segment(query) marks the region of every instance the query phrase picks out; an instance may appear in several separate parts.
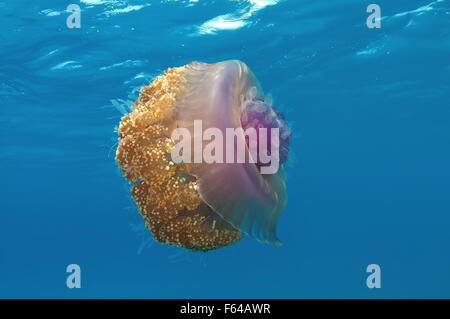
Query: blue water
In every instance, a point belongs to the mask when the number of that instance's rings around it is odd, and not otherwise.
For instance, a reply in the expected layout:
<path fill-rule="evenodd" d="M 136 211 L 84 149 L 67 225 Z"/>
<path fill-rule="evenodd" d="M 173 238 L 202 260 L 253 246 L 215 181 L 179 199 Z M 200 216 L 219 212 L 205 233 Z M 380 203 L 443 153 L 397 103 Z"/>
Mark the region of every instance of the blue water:
<path fill-rule="evenodd" d="M 0 163 L 2 168 L 0 219 L 0 297 L 115 298 L 316 298 L 385 298 L 450 297 L 450 1 L 379 1 L 382 17 L 380 30 L 366 27 L 368 1 L 285 0 L 221 1 L 110 1 L 106 0 L 60 1 L 4 1 L 0 1 Z M 284 113 L 293 130 L 291 157 L 287 166 L 289 202 L 279 221 L 278 234 L 283 246 L 266 245 L 249 238 L 229 248 L 205 253 L 192 253 L 155 242 L 146 230 L 114 160 L 117 127 L 127 100 L 133 101 L 138 89 L 167 68 L 198 61 L 211 63 L 229 59 L 241 59 L 253 70 L 266 92 L 273 95 L 274 105 Z M 66 288 L 66 266 L 73 263 L 81 265 L 81 289 Z M 366 287 L 366 266 L 375 263 L 381 266 L 381 289 Z M 66 8 L 71 2 L 81 6 L 81 29 L 68 29 Z"/>

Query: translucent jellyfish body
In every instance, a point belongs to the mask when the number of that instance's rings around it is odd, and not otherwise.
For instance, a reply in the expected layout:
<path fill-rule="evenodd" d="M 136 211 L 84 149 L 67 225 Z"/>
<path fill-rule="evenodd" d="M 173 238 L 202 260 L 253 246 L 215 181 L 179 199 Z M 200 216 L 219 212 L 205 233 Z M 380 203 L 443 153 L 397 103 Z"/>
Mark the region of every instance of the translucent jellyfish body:
<path fill-rule="evenodd" d="M 119 141 L 116 153 L 116 159 L 124 175 L 132 185 L 132 195 L 147 226 L 157 241 L 194 250 L 206 251 L 231 245 L 241 240 L 245 234 L 265 242 L 280 244 L 276 234 L 277 221 L 287 202 L 285 179 L 282 165 L 289 153 L 290 131 L 282 116 L 266 101 L 257 79 L 245 64 L 239 61 L 225 61 L 214 64 L 193 62 L 183 67 L 168 69 L 151 84 L 142 88 L 133 111 L 122 118 L 119 129 Z M 279 151 L 277 171 L 271 174 L 262 174 L 261 170 L 266 164 L 257 160 L 232 163 L 224 162 L 187 161 L 180 163 L 174 162 L 172 152 L 177 142 L 171 138 L 175 129 L 183 128 L 192 134 L 192 144 L 197 137 L 194 127 L 196 121 L 202 121 L 202 128 L 215 128 L 225 132 L 227 128 L 276 128 L 280 134 L 276 141 Z M 235 138 L 245 144 L 246 158 L 251 158 L 248 136 L 238 133 Z M 256 144 L 260 144 L 261 134 L 259 130 Z M 268 144 L 276 144 L 269 134 Z"/>

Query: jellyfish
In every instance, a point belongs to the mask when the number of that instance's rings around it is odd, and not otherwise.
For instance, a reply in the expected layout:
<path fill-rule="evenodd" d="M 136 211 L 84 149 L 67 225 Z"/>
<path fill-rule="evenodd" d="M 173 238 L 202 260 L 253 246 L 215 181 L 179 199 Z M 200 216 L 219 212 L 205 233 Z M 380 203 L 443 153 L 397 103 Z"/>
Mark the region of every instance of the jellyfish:
<path fill-rule="evenodd" d="M 265 97 L 258 80 L 244 62 L 234 60 L 211 64 L 192 62 L 184 66 L 167 69 L 163 75 L 157 77 L 150 85 L 143 87 L 131 113 L 122 116 L 118 131 L 119 139 L 116 154 L 116 160 L 123 175 L 131 185 L 131 194 L 147 227 L 158 242 L 181 247 L 193 251 L 208 251 L 232 245 L 242 240 L 245 234 L 262 242 L 280 244 L 276 231 L 277 222 L 287 203 L 287 194 L 283 164 L 287 160 L 291 135 L 289 128 L 281 113 L 273 108 L 270 98 Z M 172 132 L 179 127 L 190 131 L 195 140 L 194 124 L 195 120 L 202 120 L 203 126 L 219 128 L 224 131 L 228 128 L 276 128 L 280 134 L 276 141 L 268 137 L 267 144 L 277 144 L 279 151 L 279 169 L 273 174 L 262 174 L 261 169 L 268 165 L 258 160 L 234 163 L 222 162 L 174 161 L 172 155 L 176 142 L 172 137 Z M 251 157 L 248 135 L 237 134 L 236 139 L 244 143 L 246 156 Z M 262 137 L 260 132 L 256 140 L 256 150 Z"/>

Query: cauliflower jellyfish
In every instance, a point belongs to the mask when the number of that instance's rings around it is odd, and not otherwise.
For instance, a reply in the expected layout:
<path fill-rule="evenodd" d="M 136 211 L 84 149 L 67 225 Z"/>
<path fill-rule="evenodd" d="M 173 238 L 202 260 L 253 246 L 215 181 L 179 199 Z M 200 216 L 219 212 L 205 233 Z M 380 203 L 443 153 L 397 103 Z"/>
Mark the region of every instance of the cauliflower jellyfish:
<path fill-rule="evenodd" d="M 174 245 L 195 251 L 207 251 L 228 246 L 239 242 L 246 234 L 261 241 L 279 244 L 276 228 L 279 217 L 288 202 L 283 164 L 287 160 L 291 135 L 287 124 L 282 115 L 272 107 L 271 102 L 265 96 L 256 77 L 242 61 L 233 60 L 210 64 L 193 62 L 185 66 L 168 69 L 148 86 L 142 88 L 133 111 L 122 117 L 118 131 L 119 141 L 115 157 L 125 178 L 132 184 L 131 193 L 148 228 L 158 242 Z M 235 163 L 195 161 L 175 162 L 171 155 L 176 144 L 172 137 L 174 129 L 185 128 L 195 138 L 194 121 L 202 120 L 203 127 L 213 127 L 224 131 L 228 128 L 266 128 L 277 128 L 279 136 L 276 141 L 269 138 L 267 144 L 277 144 L 279 151 L 277 170 L 270 174 L 262 174 L 261 170 L 267 165 L 259 160 Z M 248 136 L 238 133 L 235 138 L 245 144 L 245 155 L 252 158 Z M 261 138 L 260 132 L 255 139 L 258 151 Z"/>

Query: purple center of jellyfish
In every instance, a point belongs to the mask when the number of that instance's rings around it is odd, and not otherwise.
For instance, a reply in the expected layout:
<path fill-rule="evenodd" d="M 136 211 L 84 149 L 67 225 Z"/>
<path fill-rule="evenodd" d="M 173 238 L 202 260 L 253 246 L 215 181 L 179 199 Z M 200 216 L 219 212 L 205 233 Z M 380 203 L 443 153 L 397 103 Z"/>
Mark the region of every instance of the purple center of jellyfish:
<path fill-rule="evenodd" d="M 267 141 L 267 154 L 270 155 L 271 150 L 274 151 L 271 139 L 271 128 L 279 128 L 279 161 L 280 165 L 286 161 L 288 156 L 291 137 L 291 132 L 282 114 L 277 111 L 264 101 L 255 99 L 245 101 L 245 106 L 241 113 L 241 124 L 243 129 L 245 130 L 252 127 L 256 130 L 258 145 L 258 154 L 260 151 L 260 142 L 262 137 L 259 128 L 267 128 L 267 134 L 266 139 Z M 267 164 L 262 164 L 260 161 L 259 153 L 256 165 L 259 167 Z M 246 135 L 247 146 L 249 146 L 249 139 Z"/>

